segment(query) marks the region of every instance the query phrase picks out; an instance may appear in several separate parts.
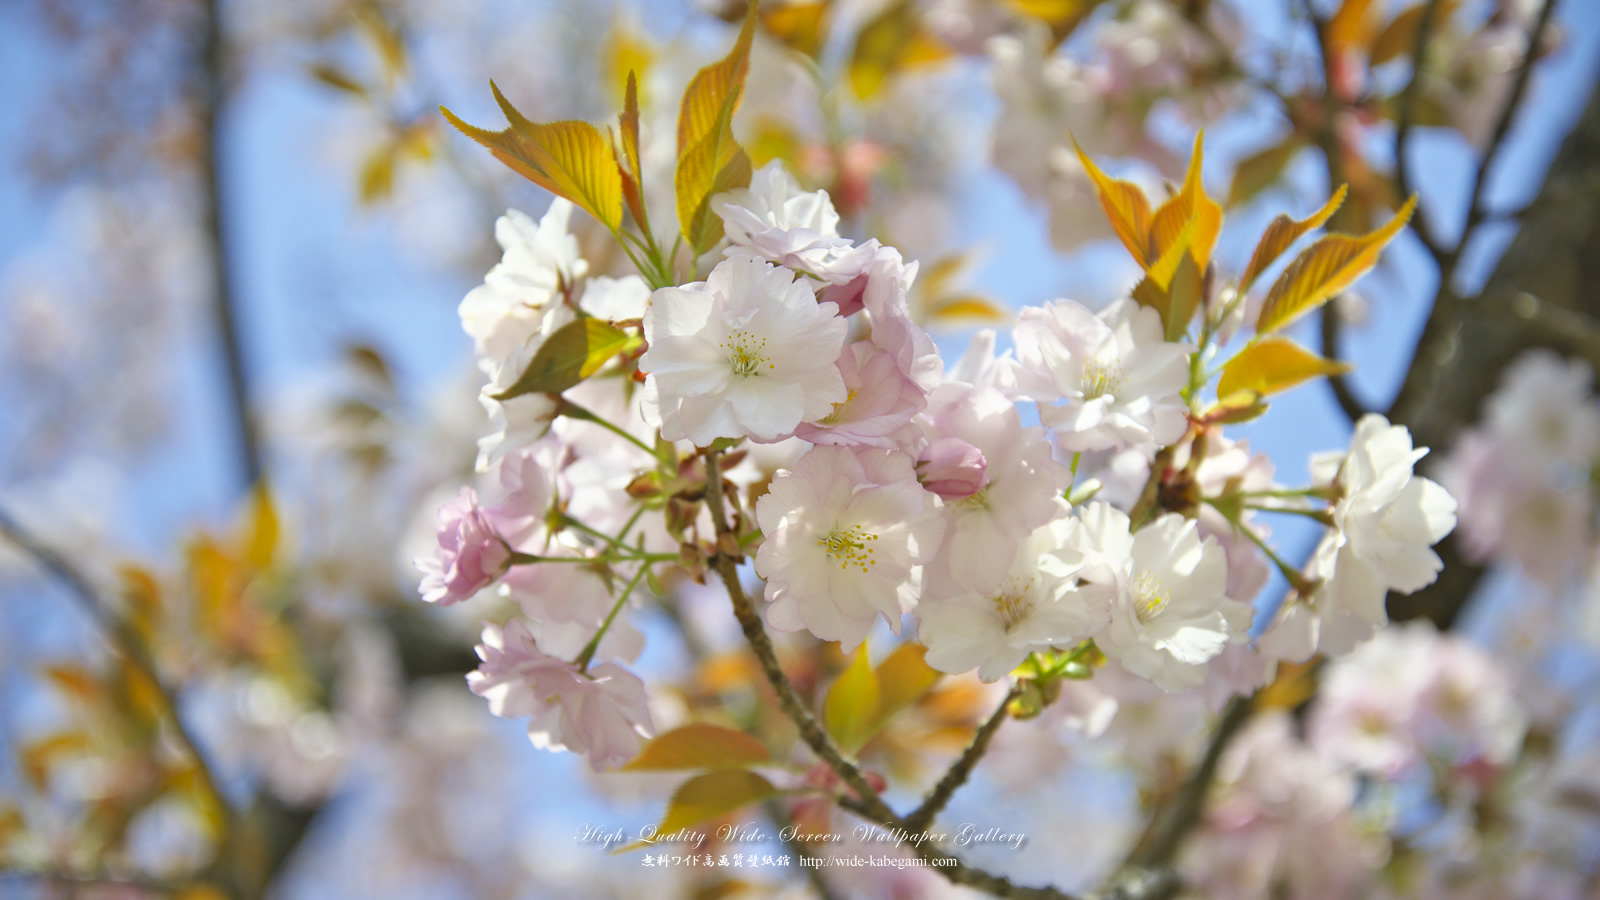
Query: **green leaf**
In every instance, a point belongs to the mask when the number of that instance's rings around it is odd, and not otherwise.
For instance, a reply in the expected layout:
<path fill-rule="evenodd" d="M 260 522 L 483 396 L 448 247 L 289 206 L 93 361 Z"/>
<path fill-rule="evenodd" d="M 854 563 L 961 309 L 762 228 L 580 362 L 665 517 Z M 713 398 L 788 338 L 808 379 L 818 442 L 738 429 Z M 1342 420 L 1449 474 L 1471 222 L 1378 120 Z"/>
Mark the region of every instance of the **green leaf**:
<path fill-rule="evenodd" d="M 495 132 L 469 125 L 442 106 L 440 111 L 454 127 L 491 151 L 494 156 L 513 170 L 555 194 L 570 200 L 615 232 L 622 224 L 623 194 L 622 176 L 613 150 L 598 130 L 588 122 L 568 121 L 535 124 L 518 112 L 491 80 L 491 88 L 510 125 L 506 130 Z"/>
<path fill-rule="evenodd" d="M 559 393 L 577 384 L 597 371 L 611 358 L 627 349 L 639 339 L 603 320 L 591 317 L 574 320 L 563 326 L 547 338 L 534 355 L 527 368 L 512 386 L 494 397 L 501 401 L 532 393 Z"/>
<path fill-rule="evenodd" d="M 1286 337 L 1274 335 L 1247 347 L 1228 362 L 1218 383 L 1217 392 L 1220 397 L 1227 397 L 1241 391 L 1248 391 L 1265 396 L 1283 391 L 1318 377 L 1349 372 L 1352 368 L 1348 363 L 1327 359 L 1309 351 Z"/>
<path fill-rule="evenodd" d="M 763 744 L 751 735 L 709 723 L 692 723 L 661 735 L 649 743 L 635 759 L 623 767 L 622 771 L 644 771 L 698 769 L 738 769 L 769 762 L 771 757 Z"/>
<path fill-rule="evenodd" d="M 867 647 L 864 641 L 856 652 L 850 664 L 830 688 L 823 703 L 823 724 L 827 730 L 844 749 L 852 752 L 866 742 L 873 732 L 871 726 L 876 717 L 880 698 L 880 688 L 877 675 L 867 659 Z"/>
<path fill-rule="evenodd" d="M 1281 274 L 1268 293 L 1257 320 L 1257 332 L 1264 333 L 1280 329 L 1347 288 L 1374 265 L 1382 248 L 1405 226 L 1415 207 L 1416 199 L 1413 195 L 1387 224 L 1365 235 L 1328 234 L 1299 255 Z"/>

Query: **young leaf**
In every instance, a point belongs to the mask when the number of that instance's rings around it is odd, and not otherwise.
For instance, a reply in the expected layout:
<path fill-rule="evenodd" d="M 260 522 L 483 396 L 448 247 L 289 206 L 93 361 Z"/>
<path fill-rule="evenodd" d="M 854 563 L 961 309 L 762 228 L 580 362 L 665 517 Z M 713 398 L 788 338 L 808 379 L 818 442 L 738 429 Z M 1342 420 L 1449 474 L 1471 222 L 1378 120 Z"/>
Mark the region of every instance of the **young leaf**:
<path fill-rule="evenodd" d="M 974 295 L 959 295 L 934 301 L 929 307 L 925 315 L 926 324 L 930 326 L 961 320 L 998 323 L 1006 321 L 1008 314 L 1004 308 L 985 298 Z"/>
<path fill-rule="evenodd" d="M 880 688 L 877 675 L 868 661 L 866 644 L 862 643 L 856 652 L 850 664 L 828 691 L 823 704 L 823 725 L 845 750 L 854 751 L 871 736 L 870 726 L 876 716 L 880 699 Z"/>
<path fill-rule="evenodd" d="M 1415 47 L 1416 37 L 1423 15 L 1429 4 L 1428 0 L 1423 1 L 1398 13 L 1380 33 L 1373 43 L 1369 61 L 1371 66 L 1379 66 L 1402 55 L 1411 53 Z M 1441 27 L 1454 12 L 1455 3 L 1451 0 L 1442 0 L 1437 3 L 1431 25 L 1434 30 Z"/>
<path fill-rule="evenodd" d="M 1149 257 L 1159 259 L 1171 248 L 1186 228 L 1190 230 L 1188 251 L 1194 258 L 1198 272 L 1203 274 L 1209 264 L 1210 256 L 1220 232 L 1222 217 L 1222 208 L 1205 193 L 1201 178 L 1204 134 L 1203 129 L 1196 136 L 1184 185 L 1180 192 L 1163 203 L 1153 216 L 1149 236 Z"/>
<path fill-rule="evenodd" d="M 1068 37 L 1077 26 L 1095 10 L 1104 0 L 1008 0 L 1007 5 L 1020 15 L 1039 20 L 1050 26 L 1052 37 L 1052 49 Z"/>
<path fill-rule="evenodd" d="M 1375 264 L 1381 249 L 1407 224 L 1417 201 L 1413 195 L 1387 224 L 1365 235 L 1328 234 L 1299 255 L 1281 274 L 1268 293 L 1257 321 L 1257 333 L 1270 332 L 1283 327 L 1345 289 Z"/>
<path fill-rule="evenodd" d="M 750 50 L 756 22 L 756 3 L 751 1 L 737 42 L 727 57 L 700 70 L 687 87 L 682 101 L 677 133 L 679 157 L 675 177 L 677 209 L 683 236 L 697 257 L 723 236 L 722 222 L 710 208 L 711 198 L 718 192 L 748 185 L 751 173 L 750 158 L 732 137 L 732 119 L 740 104 L 749 67 Z"/>
<path fill-rule="evenodd" d="M 1096 187 L 1098 196 L 1115 232 L 1140 266 L 1148 270 L 1154 261 L 1148 252 L 1148 236 L 1150 232 L 1152 216 L 1147 198 L 1138 186 L 1128 181 L 1110 178 L 1085 154 L 1074 138 L 1073 145 L 1079 159 Z"/>
<path fill-rule="evenodd" d="M 704 774 L 691 779 L 680 786 L 670 799 L 666 813 L 657 829 L 657 833 L 665 835 L 735 811 L 769 798 L 779 795 L 781 791 L 760 775 L 742 770 L 729 770 Z"/>
<path fill-rule="evenodd" d="M 825 45 L 827 34 L 826 29 L 830 0 L 803 0 L 799 2 L 769 5 L 761 14 L 762 25 L 769 34 L 797 52 L 815 58 L 819 57 Z"/>
<path fill-rule="evenodd" d="M 1317 377 L 1348 372 L 1353 368 L 1347 363 L 1323 358 L 1303 348 L 1287 337 L 1275 335 L 1266 338 L 1240 352 L 1225 367 L 1217 387 L 1218 397 L 1227 397 L 1239 391 L 1254 391 L 1263 396 L 1280 392 Z"/>
<path fill-rule="evenodd" d="M 489 149 L 494 156 L 513 170 L 555 194 L 570 200 L 613 231 L 622 224 L 622 179 L 612 150 L 600 132 L 587 122 L 567 121 L 540 124 L 528 121 L 503 95 L 492 81 L 491 88 L 510 124 L 509 128 L 496 132 L 469 125 L 442 106 L 441 111 L 448 121 L 461 132 Z"/>
<path fill-rule="evenodd" d="M 1167 310 L 1164 316 L 1165 338 L 1170 342 L 1181 341 L 1201 301 L 1206 281 L 1193 255 L 1189 253 L 1182 253 L 1176 270 L 1167 288 Z"/>
<path fill-rule="evenodd" d="M 741 769 L 771 761 L 769 753 L 759 740 L 747 734 L 709 723 L 692 723 L 661 735 L 649 743 L 635 759 L 623 767 L 622 771 L 644 771 L 694 769 Z"/>
<path fill-rule="evenodd" d="M 1305 143 L 1297 137 L 1292 135 L 1281 142 L 1243 159 L 1236 165 L 1226 204 L 1231 208 L 1247 202 L 1269 186 L 1276 182 Z"/>
<path fill-rule="evenodd" d="M 1303 235 L 1325 223 L 1340 207 L 1348 192 L 1348 185 L 1342 185 L 1323 207 L 1303 220 L 1295 220 L 1285 214 L 1280 214 L 1268 226 L 1253 252 L 1238 289 L 1239 293 L 1246 293 L 1256 279 L 1286 250 Z"/>
<path fill-rule="evenodd" d="M 553 333 L 535 353 L 527 368 L 510 388 L 496 395 L 495 399 L 506 400 L 531 393 L 559 393 L 577 384 L 597 371 L 611 358 L 626 349 L 635 338 L 603 320 L 591 317 L 571 321 Z"/>

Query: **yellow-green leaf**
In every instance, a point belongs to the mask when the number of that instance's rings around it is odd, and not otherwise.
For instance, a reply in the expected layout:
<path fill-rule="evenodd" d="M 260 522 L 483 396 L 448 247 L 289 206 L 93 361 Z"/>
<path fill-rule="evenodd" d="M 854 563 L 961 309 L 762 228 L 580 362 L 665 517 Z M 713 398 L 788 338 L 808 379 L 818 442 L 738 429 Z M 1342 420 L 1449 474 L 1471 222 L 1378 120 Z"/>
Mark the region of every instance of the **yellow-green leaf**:
<path fill-rule="evenodd" d="M 1344 0 L 1329 19 L 1326 28 L 1327 42 L 1334 51 L 1365 47 L 1370 40 L 1375 29 L 1373 0 Z"/>
<path fill-rule="evenodd" d="M 597 371 L 610 359 L 633 344 L 638 339 L 603 320 L 595 318 L 582 318 L 564 325 L 549 337 L 534 355 L 527 368 L 510 388 L 496 395 L 494 399 L 505 400 L 531 393 L 559 393 L 577 384 Z"/>
<path fill-rule="evenodd" d="M 1342 204 L 1348 192 L 1348 185 L 1341 185 L 1325 205 L 1315 213 L 1302 220 L 1295 220 L 1285 214 L 1280 214 L 1267 227 L 1253 252 L 1238 289 L 1241 294 L 1247 292 L 1255 280 L 1285 251 L 1299 238 L 1326 222 Z"/>
<path fill-rule="evenodd" d="M 1328 234 L 1299 255 L 1281 274 L 1268 293 L 1257 321 L 1257 333 L 1273 331 L 1283 327 L 1347 288 L 1374 265 L 1382 248 L 1407 224 L 1417 201 L 1413 195 L 1386 225 L 1364 235 Z"/>
<path fill-rule="evenodd" d="M 622 770 L 641 771 L 695 769 L 740 769 L 769 762 L 770 756 L 765 746 L 751 735 L 709 723 L 692 723 L 661 735 L 649 743 L 635 759 L 624 766 Z"/>
<path fill-rule="evenodd" d="M 898 0 L 869 22 L 858 32 L 849 67 L 849 79 L 858 98 L 868 99 L 877 94 L 892 76 L 910 69 L 940 61 L 952 55 L 953 51 L 926 27 L 924 19 L 909 0 Z"/>
<path fill-rule="evenodd" d="M 369 205 L 392 195 L 396 164 L 396 149 L 394 145 L 386 142 L 374 148 L 363 162 L 358 179 L 358 196 L 361 204 Z"/>
<path fill-rule="evenodd" d="M 726 770 L 699 775 L 682 784 L 674 793 L 656 833 L 665 835 L 735 811 L 783 793 L 763 777 L 752 772 L 740 770 Z"/>
<path fill-rule="evenodd" d="M 751 173 L 750 159 L 732 135 L 732 119 L 740 104 L 749 67 L 750 50 L 757 18 L 756 3 L 751 0 L 741 32 L 727 57 L 700 70 L 686 88 L 681 105 L 677 135 L 679 155 L 674 182 L 679 221 L 683 236 L 696 257 L 707 250 L 723 236 L 723 224 L 709 206 L 716 193 L 748 185 Z"/>
<path fill-rule="evenodd" d="M 1150 232 L 1152 216 L 1147 198 L 1142 190 L 1132 182 L 1110 178 L 1085 153 L 1073 138 L 1073 145 L 1079 159 L 1095 185 L 1099 198 L 1116 234 L 1141 268 L 1149 269 L 1154 261 L 1148 253 L 1148 236 Z"/>
<path fill-rule="evenodd" d="M 1202 175 L 1204 130 L 1196 136 L 1184 185 L 1180 192 L 1167 200 L 1153 215 L 1150 228 L 1148 258 L 1159 259 L 1177 242 L 1184 231 L 1188 230 L 1188 252 L 1193 256 L 1199 273 L 1203 274 L 1209 265 L 1211 254 L 1220 233 L 1222 218 L 1222 208 L 1204 192 Z"/>
<path fill-rule="evenodd" d="M 829 689 L 823 705 L 823 723 L 827 730 L 843 748 L 849 751 L 855 750 L 871 736 L 871 726 L 877 714 L 880 692 L 877 674 L 868 662 L 866 645 L 864 641 L 854 655 L 850 664 Z"/>
<path fill-rule="evenodd" d="M 912 641 L 900 646 L 875 668 L 878 687 L 878 698 L 869 735 L 881 730 L 891 717 L 918 700 L 931 689 L 944 675 L 925 663 L 926 647 Z"/>
<path fill-rule="evenodd" d="M 313 64 L 308 67 L 308 73 L 316 80 L 327 86 L 359 96 L 364 98 L 367 93 L 367 88 L 335 64 L 325 62 Z"/>
<path fill-rule="evenodd" d="M 588 122 L 568 121 L 537 123 L 529 121 L 504 97 L 492 81 L 491 88 L 510 125 L 506 130 L 495 132 L 469 125 L 442 106 L 441 111 L 448 121 L 461 132 L 484 146 L 499 160 L 515 171 L 555 194 L 571 201 L 613 231 L 622 224 L 622 179 L 611 147 L 600 132 Z"/>
<path fill-rule="evenodd" d="M 1280 392 L 1317 377 L 1348 372 L 1352 367 L 1347 363 L 1318 356 L 1284 336 L 1274 335 L 1261 340 L 1245 349 L 1228 362 L 1218 383 L 1217 392 L 1220 397 L 1227 397 L 1239 391 L 1251 391 L 1263 396 Z"/>
<path fill-rule="evenodd" d="M 642 190 L 642 169 L 640 145 L 640 117 L 636 74 L 630 70 L 627 76 L 623 110 L 618 116 L 623 155 L 617 160 L 622 180 L 622 190 L 625 204 L 642 230 L 649 230 Z"/>

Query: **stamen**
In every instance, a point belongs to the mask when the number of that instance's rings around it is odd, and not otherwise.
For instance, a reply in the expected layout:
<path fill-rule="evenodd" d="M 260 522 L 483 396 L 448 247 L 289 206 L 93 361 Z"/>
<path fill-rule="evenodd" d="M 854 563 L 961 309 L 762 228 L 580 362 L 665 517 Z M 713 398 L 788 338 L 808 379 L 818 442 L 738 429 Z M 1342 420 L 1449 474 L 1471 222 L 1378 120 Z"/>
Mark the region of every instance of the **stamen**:
<path fill-rule="evenodd" d="M 826 537 L 818 540 L 818 545 L 824 548 L 831 558 L 841 563 L 841 570 L 845 570 L 854 565 L 864 573 L 869 571 L 869 567 L 875 566 L 874 550 L 869 544 L 880 539 L 877 534 L 865 531 L 857 525 L 846 529 L 836 529 Z"/>
<path fill-rule="evenodd" d="M 1082 389 L 1085 399 L 1093 399 L 1110 394 L 1114 394 L 1122 388 L 1126 380 L 1117 363 L 1105 364 L 1091 360 L 1085 366 L 1082 378 Z"/>
<path fill-rule="evenodd" d="M 1157 578 L 1147 571 L 1142 571 L 1133 580 L 1130 586 L 1130 590 L 1136 614 L 1139 621 L 1147 624 L 1164 610 L 1170 602 L 1171 595 Z"/>
<path fill-rule="evenodd" d="M 1030 613 L 1034 605 L 1029 593 L 1034 579 L 1030 579 L 1017 589 L 1008 591 L 992 598 L 996 612 L 1004 622 L 1005 631 L 1009 631 Z"/>
<path fill-rule="evenodd" d="M 733 374 L 743 377 L 759 375 L 761 368 L 771 369 L 775 367 L 766 354 L 766 338 L 757 339 L 746 330 L 740 330 L 730 335 L 728 339 L 721 344 L 721 348 L 727 353 L 727 358 Z"/>

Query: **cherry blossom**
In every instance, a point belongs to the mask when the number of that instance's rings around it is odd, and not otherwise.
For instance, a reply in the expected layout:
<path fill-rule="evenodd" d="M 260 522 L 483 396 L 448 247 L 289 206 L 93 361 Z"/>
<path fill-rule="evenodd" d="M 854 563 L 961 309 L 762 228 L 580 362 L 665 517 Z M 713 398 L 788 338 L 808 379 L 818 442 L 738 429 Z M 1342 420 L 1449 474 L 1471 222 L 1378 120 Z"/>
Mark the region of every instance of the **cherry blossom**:
<path fill-rule="evenodd" d="M 817 303 L 804 283 L 795 282 L 793 271 L 756 260 L 736 258 L 718 264 L 706 281 L 656 291 L 642 321 L 649 348 L 639 362 L 647 376 L 643 402 L 644 416 L 670 440 L 688 439 L 701 447 L 723 437 L 776 441 L 791 435 L 801 423 L 821 420 L 849 396 L 835 361 L 843 348 L 846 326 L 832 303 Z"/>
<path fill-rule="evenodd" d="M 937 499 L 918 484 L 912 459 L 900 451 L 818 446 L 806 453 L 791 470 L 779 472 L 756 506 L 757 520 L 766 538 L 755 559 L 756 570 L 766 579 L 767 617 L 770 626 L 785 631 L 807 630 L 823 640 L 838 640 L 845 651 L 857 646 L 880 614 L 898 634 L 902 616 L 915 608 L 922 587 L 922 568 L 937 548 L 945 524 L 936 514 Z"/>
<path fill-rule="evenodd" d="M 506 572 L 511 552 L 490 516 L 479 506 L 476 492 L 471 487 L 463 487 L 456 499 L 439 510 L 437 535 L 438 549 L 435 555 L 416 559 L 416 566 L 423 574 L 420 589 L 421 596 L 427 602 L 448 605 L 470 598 Z"/>

